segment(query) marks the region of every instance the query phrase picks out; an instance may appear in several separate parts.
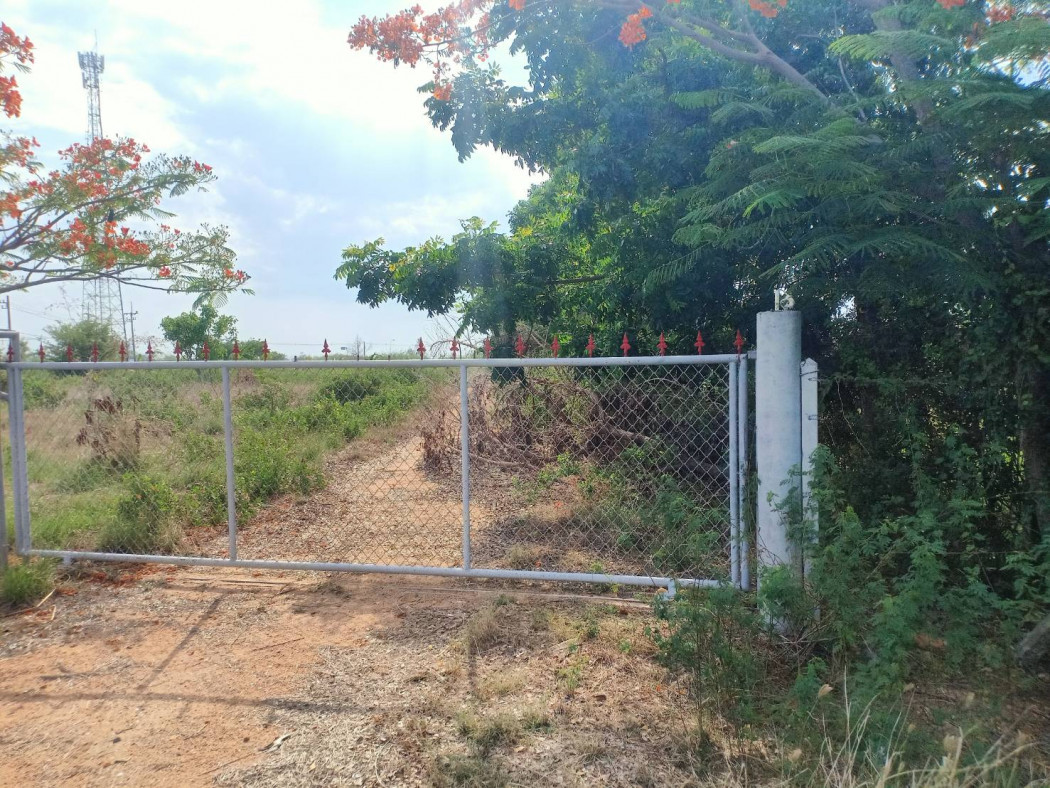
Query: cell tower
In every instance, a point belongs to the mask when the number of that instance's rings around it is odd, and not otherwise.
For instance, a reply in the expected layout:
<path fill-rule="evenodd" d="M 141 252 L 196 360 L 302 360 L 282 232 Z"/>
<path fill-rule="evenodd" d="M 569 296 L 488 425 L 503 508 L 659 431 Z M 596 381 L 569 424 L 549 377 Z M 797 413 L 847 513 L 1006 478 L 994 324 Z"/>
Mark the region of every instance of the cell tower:
<path fill-rule="evenodd" d="M 94 320 L 109 325 L 127 340 L 127 333 L 120 281 L 104 277 L 84 283 L 83 300 L 84 318 Z M 105 58 L 94 51 L 78 53 L 79 66 L 82 72 L 82 84 L 88 95 L 89 142 L 102 138 L 103 134 L 101 116 L 100 93 L 100 78 L 105 66 Z"/>

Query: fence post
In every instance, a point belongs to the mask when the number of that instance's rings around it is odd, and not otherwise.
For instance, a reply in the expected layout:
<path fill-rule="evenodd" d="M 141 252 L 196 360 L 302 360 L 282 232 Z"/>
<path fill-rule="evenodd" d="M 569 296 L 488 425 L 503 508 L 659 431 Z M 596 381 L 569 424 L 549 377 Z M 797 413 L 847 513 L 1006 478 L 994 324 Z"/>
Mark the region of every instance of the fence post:
<path fill-rule="evenodd" d="M 729 407 L 728 422 L 729 442 L 728 473 L 730 484 L 730 580 L 735 587 L 740 587 L 740 557 L 739 553 L 740 539 L 740 513 L 738 451 L 739 433 L 736 427 L 738 416 L 738 372 L 739 362 L 729 363 Z"/>
<path fill-rule="evenodd" d="M 222 371 L 224 433 L 228 518 L 228 552 L 230 561 L 237 561 L 237 525 L 234 457 L 230 368 L 224 364 Z"/>
<path fill-rule="evenodd" d="M 25 556 L 31 547 L 29 516 L 28 485 L 26 459 L 23 388 L 21 370 L 8 367 L 8 386 L 7 397 L 9 408 L 9 419 L 11 446 L 12 495 L 15 543 L 15 553 Z M 13 361 L 22 362 L 20 333 L 12 331 L 5 331 L 0 334 L 9 339 L 14 351 Z M 5 540 L 6 542 L 6 519 L 3 524 Z"/>
<path fill-rule="evenodd" d="M 746 355 L 741 357 L 739 364 L 737 406 L 737 427 L 738 433 L 737 448 L 738 466 L 737 470 L 738 486 L 738 521 L 739 541 L 738 556 L 740 588 L 747 591 L 750 587 L 750 554 L 748 530 L 749 521 L 744 514 L 747 507 L 748 451 L 749 421 L 748 398 L 749 393 L 748 382 L 748 359 Z"/>
<path fill-rule="evenodd" d="M 786 513 L 780 510 L 784 498 L 797 483 L 791 477 L 798 472 L 802 464 L 801 427 L 801 316 L 798 311 L 759 312 L 757 319 L 756 404 L 756 455 L 758 478 L 757 523 L 757 548 L 760 586 L 767 570 L 779 565 L 795 564 L 801 572 L 796 551 L 790 543 Z"/>
<path fill-rule="evenodd" d="M 468 374 L 467 366 L 463 363 L 460 367 L 460 408 L 461 428 L 460 433 L 461 455 L 462 522 L 462 561 L 463 569 L 470 569 L 471 562 L 470 549 L 470 464 L 469 431 Z"/>
<path fill-rule="evenodd" d="M 818 364 L 812 359 L 807 358 L 801 365 L 801 431 L 802 475 L 801 485 L 802 495 L 802 513 L 813 527 L 809 537 L 814 544 L 818 537 L 818 527 L 817 514 L 811 503 L 810 493 L 813 469 L 813 454 L 818 444 Z M 803 576 L 809 575 L 811 561 L 808 551 L 804 551 L 803 564 Z"/>

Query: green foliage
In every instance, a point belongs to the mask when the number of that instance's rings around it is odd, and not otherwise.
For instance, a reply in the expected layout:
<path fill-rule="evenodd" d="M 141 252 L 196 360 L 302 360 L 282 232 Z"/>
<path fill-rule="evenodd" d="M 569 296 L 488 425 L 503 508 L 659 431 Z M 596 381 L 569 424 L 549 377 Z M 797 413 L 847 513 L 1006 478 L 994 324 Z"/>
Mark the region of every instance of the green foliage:
<path fill-rule="evenodd" d="M 109 324 L 90 319 L 84 319 L 79 321 L 68 323 L 56 323 L 46 329 L 49 339 L 45 348 L 46 356 L 49 361 L 68 361 L 67 350 L 72 347 L 74 361 L 91 361 L 94 348 L 98 349 L 98 361 L 115 361 L 119 359 L 120 338 Z"/>
<path fill-rule="evenodd" d="M 715 715 L 735 725 L 747 724 L 755 720 L 755 692 L 763 675 L 763 665 L 756 646 L 764 638 L 764 625 L 755 610 L 739 592 L 729 587 L 722 587 L 707 591 L 688 589 L 683 591 L 672 601 L 662 599 L 656 603 L 657 617 L 665 626 L 649 629 L 665 665 L 677 671 L 684 671 L 703 726 L 705 717 Z"/>
<path fill-rule="evenodd" d="M 264 356 L 263 350 L 264 340 L 256 339 L 245 339 L 239 341 L 240 357 L 241 360 L 263 360 Z M 286 359 L 286 355 L 280 352 L 270 350 L 267 359 L 277 361 Z"/>
<path fill-rule="evenodd" d="M 67 382 L 69 378 L 54 376 L 48 376 L 28 375 L 23 377 L 23 395 L 27 409 L 51 409 L 57 407 L 64 399 L 69 386 Z"/>
<path fill-rule="evenodd" d="M 205 303 L 195 310 L 182 313 L 176 316 L 162 318 L 161 326 L 164 337 L 174 346 L 177 341 L 188 360 L 202 357 L 204 342 L 208 343 L 211 358 L 219 360 L 228 356 L 228 345 L 232 345 L 236 327 L 236 318 L 228 315 L 220 315 L 215 307 L 210 303 Z M 261 347 L 259 351 L 261 357 Z"/>
<path fill-rule="evenodd" d="M 46 595 L 53 585 L 54 563 L 45 559 L 11 565 L 0 577 L 0 600 L 12 606 L 22 606 L 33 603 Z"/>
<path fill-rule="evenodd" d="M 116 517 L 103 528 L 98 538 L 98 550 L 105 552 L 146 553 L 171 553 L 177 546 L 180 536 L 178 524 L 179 496 L 166 480 L 156 475 L 133 472 L 124 475 L 122 482 L 123 493 L 117 502 Z"/>

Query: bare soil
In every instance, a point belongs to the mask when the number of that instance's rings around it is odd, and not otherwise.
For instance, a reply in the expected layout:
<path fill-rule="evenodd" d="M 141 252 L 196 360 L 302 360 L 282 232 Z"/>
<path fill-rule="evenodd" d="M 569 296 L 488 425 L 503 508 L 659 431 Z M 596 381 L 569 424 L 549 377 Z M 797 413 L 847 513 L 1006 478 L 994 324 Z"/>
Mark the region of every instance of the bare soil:
<path fill-rule="evenodd" d="M 653 622 L 646 601 L 567 594 L 564 588 L 421 578 L 200 569 L 87 567 L 76 570 L 41 607 L 0 621 L 0 786 L 193 785 L 683 785 L 696 778 L 684 742 L 691 711 L 654 662 L 644 628 Z M 244 557 L 458 565 L 460 532 L 458 487 L 425 477 L 412 424 L 385 436 L 356 444 L 330 458 L 327 487 L 312 497 L 283 497 L 258 515 L 242 532 L 239 549 Z M 483 501 L 473 511 L 480 544 L 496 518 Z M 220 547 L 223 535 L 213 532 L 200 539 Z"/>

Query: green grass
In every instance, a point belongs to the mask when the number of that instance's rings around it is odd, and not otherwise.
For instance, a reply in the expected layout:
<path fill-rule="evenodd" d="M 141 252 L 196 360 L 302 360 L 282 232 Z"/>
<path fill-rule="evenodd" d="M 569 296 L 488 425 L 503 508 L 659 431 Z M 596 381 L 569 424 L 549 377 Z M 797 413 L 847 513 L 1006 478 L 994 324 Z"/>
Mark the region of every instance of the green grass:
<path fill-rule="evenodd" d="M 92 535 L 111 526 L 117 515 L 116 509 L 120 494 L 120 485 L 109 485 L 95 490 L 62 496 L 52 497 L 32 508 L 32 539 L 34 548 L 49 549 L 95 549 Z"/>
<path fill-rule="evenodd" d="M 12 606 L 22 606 L 33 603 L 47 594 L 53 586 L 53 564 L 49 561 L 36 561 L 29 563 L 23 563 L 10 566 L 0 577 L 0 600 Z"/>

